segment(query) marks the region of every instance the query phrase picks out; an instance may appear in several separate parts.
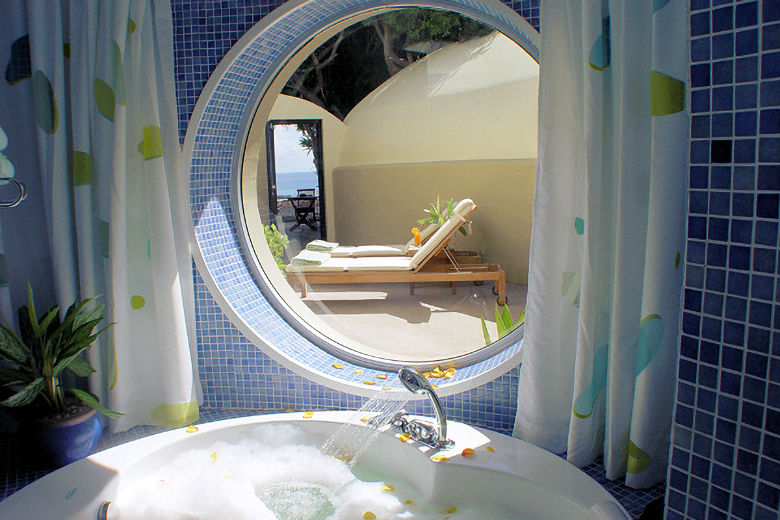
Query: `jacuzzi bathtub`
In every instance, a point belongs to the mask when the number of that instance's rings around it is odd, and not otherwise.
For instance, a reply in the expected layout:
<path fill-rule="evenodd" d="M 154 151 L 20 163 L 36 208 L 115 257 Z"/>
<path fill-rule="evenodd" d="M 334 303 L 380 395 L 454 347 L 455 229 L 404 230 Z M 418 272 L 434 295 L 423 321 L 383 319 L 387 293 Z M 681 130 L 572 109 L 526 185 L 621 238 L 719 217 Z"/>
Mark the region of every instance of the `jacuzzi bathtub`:
<path fill-rule="evenodd" d="M 510 437 L 459 423 L 449 422 L 449 437 L 456 444 L 445 451 L 436 451 L 411 441 L 401 442 L 398 434 L 388 429 L 381 433 L 359 460 L 358 467 L 378 471 L 418 492 L 423 499 L 438 504 L 453 504 L 450 514 L 440 516 L 457 519 L 456 505 L 469 504 L 478 511 L 481 503 L 511 511 L 511 517 L 520 520 L 625 520 L 631 518 L 621 505 L 603 488 L 587 475 L 558 457 L 534 446 Z M 122 518 L 121 508 L 111 511 L 133 484 L 157 471 L 179 455 L 195 448 L 205 448 L 218 441 L 237 443 L 253 435 L 259 426 L 279 424 L 294 425 L 322 442 L 345 422 L 360 422 L 355 412 L 337 412 L 293 413 L 257 416 L 226 420 L 199 425 L 196 430 L 181 429 L 150 436 L 103 451 L 51 473 L 0 502 L 0 518 L 17 520 L 51 518 L 67 520 L 95 520 L 102 503 L 113 502 L 108 518 Z M 463 457 L 464 448 L 474 449 L 473 456 Z M 402 518 L 416 518 L 407 514 Z"/>

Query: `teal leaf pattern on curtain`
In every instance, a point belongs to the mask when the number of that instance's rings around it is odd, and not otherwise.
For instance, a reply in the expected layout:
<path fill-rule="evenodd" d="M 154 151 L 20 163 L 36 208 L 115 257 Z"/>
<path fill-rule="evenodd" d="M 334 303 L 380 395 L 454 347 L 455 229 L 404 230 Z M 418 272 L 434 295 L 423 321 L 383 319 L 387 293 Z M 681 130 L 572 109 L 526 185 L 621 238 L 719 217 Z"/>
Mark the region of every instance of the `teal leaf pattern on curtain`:
<path fill-rule="evenodd" d="M 594 356 L 590 383 L 585 388 L 575 399 L 572 411 L 574 416 L 578 418 L 583 419 L 590 417 L 593 412 L 595 403 L 599 395 L 606 386 L 607 377 L 608 355 L 609 350 L 607 344 L 595 351 Z"/>
<path fill-rule="evenodd" d="M 590 67 L 596 70 L 601 71 L 609 67 L 611 61 L 610 36 L 610 17 L 608 16 L 603 18 L 602 23 L 602 32 L 591 47 L 588 63 Z"/>
<path fill-rule="evenodd" d="M 663 339 L 664 327 L 663 319 L 658 314 L 651 314 L 641 320 L 639 333 L 636 374 L 637 378 L 650 364 L 661 345 Z"/>
<path fill-rule="evenodd" d="M 32 76 L 32 72 L 30 58 L 29 35 L 26 34 L 16 40 L 11 44 L 9 60 L 6 68 L 5 77 L 9 85 L 14 85 Z"/>
<path fill-rule="evenodd" d="M 45 73 L 37 69 L 32 77 L 33 100 L 35 117 L 39 127 L 48 134 L 55 134 L 58 124 L 58 112 L 57 103 L 52 85 Z"/>
<path fill-rule="evenodd" d="M 564 272 L 561 276 L 561 294 L 564 299 L 576 307 L 579 307 L 580 301 L 580 274 L 576 272 Z"/>
<path fill-rule="evenodd" d="M 665 6 L 670 3 L 670 0 L 653 0 L 653 4 L 652 8 L 654 13 Z"/>
<path fill-rule="evenodd" d="M 584 219 L 580 217 L 576 217 L 574 222 L 574 226 L 575 230 L 578 235 L 583 235 L 585 231 L 585 223 Z"/>

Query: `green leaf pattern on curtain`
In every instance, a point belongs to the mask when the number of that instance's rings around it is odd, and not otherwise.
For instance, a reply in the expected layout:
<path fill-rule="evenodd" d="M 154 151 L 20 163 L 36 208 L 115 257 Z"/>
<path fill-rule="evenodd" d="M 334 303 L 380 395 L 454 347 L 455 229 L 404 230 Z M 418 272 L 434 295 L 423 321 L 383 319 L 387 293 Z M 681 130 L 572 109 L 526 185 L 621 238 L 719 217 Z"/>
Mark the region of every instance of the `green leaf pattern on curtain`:
<path fill-rule="evenodd" d="M 115 99 L 116 104 L 126 105 L 126 100 L 124 76 L 122 60 L 122 53 L 119 45 L 115 42 L 113 42 L 112 53 L 112 65 Z"/>
<path fill-rule="evenodd" d="M 628 442 L 628 455 L 626 472 L 630 474 L 638 474 L 643 472 L 651 466 L 651 456 L 633 443 L 630 439 Z"/>
<path fill-rule="evenodd" d="M 74 150 L 72 154 L 72 176 L 74 185 L 78 186 L 91 184 L 92 180 L 91 169 L 91 157 L 89 153 L 76 150 Z"/>
<path fill-rule="evenodd" d="M 145 160 L 149 160 L 162 157 L 162 141 L 161 132 L 159 126 L 151 125 L 143 127 L 143 140 L 138 144 L 137 148 Z"/>
<path fill-rule="evenodd" d="M 98 111 L 107 119 L 110 121 L 114 121 L 116 98 L 113 88 L 100 78 L 94 78 L 94 89 L 95 99 Z"/>
<path fill-rule="evenodd" d="M 661 116 L 678 113 L 685 109 L 686 88 L 684 82 L 660 72 L 655 71 L 651 71 L 651 112 L 653 116 Z"/>

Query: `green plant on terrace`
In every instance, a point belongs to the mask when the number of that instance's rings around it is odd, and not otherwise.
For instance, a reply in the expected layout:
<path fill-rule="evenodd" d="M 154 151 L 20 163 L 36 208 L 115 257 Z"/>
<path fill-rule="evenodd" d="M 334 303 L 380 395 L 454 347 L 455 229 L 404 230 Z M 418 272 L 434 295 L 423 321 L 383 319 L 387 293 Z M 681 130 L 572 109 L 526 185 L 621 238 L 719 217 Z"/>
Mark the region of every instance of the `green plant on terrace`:
<path fill-rule="evenodd" d="M 516 321 L 513 320 L 508 305 L 503 305 L 503 310 L 499 311 L 499 307 L 497 303 L 494 303 L 495 311 L 495 316 L 497 331 L 497 339 L 499 339 L 518 327 L 524 323 L 525 313 L 524 309 Z M 483 335 L 486 345 L 490 344 L 492 341 L 485 321 L 483 317 L 480 317 Z"/>
<path fill-rule="evenodd" d="M 442 208 L 440 197 L 437 193 L 436 199 L 430 203 L 430 207 L 423 210 L 428 215 L 416 222 L 421 225 L 430 224 L 442 225 L 452 213 L 453 215 L 455 203 L 453 197 L 449 200 L 444 208 Z M 460 226 L 459 229 L 462 235 L 467 236 L 467 231 L 464 226 Z"/>
<path fill-rule="evenodd" d="M 269 225 L 263 225 L 264 235 L 269 248 L 276 263 L 280 270 L 284 270 L 287 266 L 284 262 L 284 257 L 285 251 L 290 242 L 287 236 L 278 230 L 275 224 L 271 224 Z"/>

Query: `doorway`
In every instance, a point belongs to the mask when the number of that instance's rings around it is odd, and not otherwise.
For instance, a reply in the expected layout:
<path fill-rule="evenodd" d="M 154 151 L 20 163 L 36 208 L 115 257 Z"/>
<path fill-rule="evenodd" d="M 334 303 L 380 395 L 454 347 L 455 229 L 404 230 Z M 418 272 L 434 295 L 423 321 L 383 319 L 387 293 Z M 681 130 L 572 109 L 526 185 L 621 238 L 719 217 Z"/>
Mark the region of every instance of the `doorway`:
<path fill-rule="evenodd" d="M 322 121 L 313 119 L 285 119 L 283 120 L 269 120 L 266 126 L 266 138 L 267 150 L 269 221 L 276 224 L 277 229 L 288 237 L 290 241 L 286 256 L 293 257 L 310 241 L 316 239 L 327 240 L 326 208 L 322 149 Z"/>

